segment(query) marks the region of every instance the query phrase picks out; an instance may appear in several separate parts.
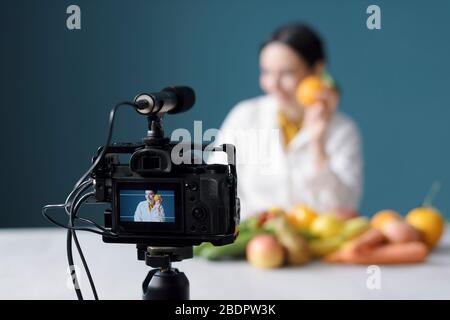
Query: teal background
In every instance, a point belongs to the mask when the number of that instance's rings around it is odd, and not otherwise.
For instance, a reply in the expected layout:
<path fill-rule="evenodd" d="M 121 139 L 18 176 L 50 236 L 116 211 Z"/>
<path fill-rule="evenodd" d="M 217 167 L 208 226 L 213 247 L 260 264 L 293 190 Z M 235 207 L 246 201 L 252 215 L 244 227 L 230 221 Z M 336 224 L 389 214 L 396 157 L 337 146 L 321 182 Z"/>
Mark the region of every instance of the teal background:
<path fill-rule="evenodd" d="M 135 1 L 8 1 L 2 0 L 0 6 L 1 53 L 0 63 L 1 113 L 0 136 L 2 148 L 0 227 L 49 226 L 41 216 L 40 209 L 44 204 L 62 202 L 78 177 L 86 170 L 97 147 L 103 144 L 106 136 L 108 111 L 116 102 L 132 98 L 140 91 L 156 91 L 171 84 L 188 84 L 197 91 L 197 104 L 189 113 L 166 117 L 166 133 L 181 126 L 192 130 L 194 120 L 203 120 L 203 128 L 217 128 L 231 108 L 241 100 L 261 94 L 258 84 L 258 46 L 279 25 L 294 21 L 308 22 L 321 33 L 326 43 L 331 72 L 343 88 L 341 109 L 355 119 L 361 129 L 364 141 L 365 173 L 365 189 L 361 212 L 367 216 L 382 208 L 394 208 L 403 213 L 420 204 L 433 181 L 440 180 L 443 186 L 434 204 L 448 217 L 450 213 L 449 127 L 450 42 L 447 37 L 450 30 L 450 1 L 384 1 L 376 0 L 334 1 L 330 0 L 292 1 L 183 0 Z M 131 110 L 121 110 L 113 138 L 118 141 L 137 141 L 145 134 L 146 121 Z M 371 31 L 366 28 L 366 7 L 371 4 L 380 5 L 382 12 L 382 30 Z M 72 32 L 66 28 L 66 7 L 74 3 L 81 7 L 82 30 Z M 103 212 L 100 208 L 86 213 L 101 218 Z"/>

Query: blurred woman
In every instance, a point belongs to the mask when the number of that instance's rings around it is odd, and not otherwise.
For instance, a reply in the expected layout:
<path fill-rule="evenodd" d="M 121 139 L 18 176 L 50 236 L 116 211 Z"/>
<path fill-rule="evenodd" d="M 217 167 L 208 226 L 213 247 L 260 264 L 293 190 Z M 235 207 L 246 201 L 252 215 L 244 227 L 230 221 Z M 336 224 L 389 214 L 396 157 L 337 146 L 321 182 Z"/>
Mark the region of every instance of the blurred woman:
<path fill-rule="evenodd" d="M 296 99 L 296 90 L 300 82 L 306 77 L 312 75 L 322 76 L 325 72 L 326 58 L 322 41 L 313 30 L 302 24 L 282 26 L 262 45 L 259 54 L 260 75 L 259 83 L 265 94 L 239 103 L 234 107 L 223 122 L 216 144 L 231 143 L 235 145 L 237 154 L 238 192 L 241 202 L 241 216 L 245 217 L 273 207 L 278 207 L 288 210 L 298 204 L 304 204 L 319 212 L 341 208 L 357 210 L 362 192 L 363 166 L 361 151 L 361 139 L 357 126 L 350 118 L 337 110 L 339 99 L 339 92 L 330 86 L 322 89 L 315 105 L 305 108 Z M 222 162 L 215 152 L 207 162 Z"/>

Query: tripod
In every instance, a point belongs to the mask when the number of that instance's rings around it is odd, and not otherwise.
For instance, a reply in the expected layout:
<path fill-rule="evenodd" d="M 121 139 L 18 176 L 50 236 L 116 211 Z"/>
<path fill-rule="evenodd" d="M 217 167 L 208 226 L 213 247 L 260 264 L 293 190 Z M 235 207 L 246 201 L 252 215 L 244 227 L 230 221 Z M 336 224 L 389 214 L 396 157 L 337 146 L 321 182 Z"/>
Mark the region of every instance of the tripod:
<path fill-rule="evenodd" d="M 144 280 L 142 285 L 143 295 L 143 300 L 189 300 L 189 281 L 185 274 L 177 269 L 171 266 L 172 262 L 177 262 L 193 257 L 193 250 L 192 246 L 188 247 L 151 247 L 143 245 L 137 245 L 138 255 L 138 260 L 145 260 L 147 266 L 154 267 L 149 272 Z"/>

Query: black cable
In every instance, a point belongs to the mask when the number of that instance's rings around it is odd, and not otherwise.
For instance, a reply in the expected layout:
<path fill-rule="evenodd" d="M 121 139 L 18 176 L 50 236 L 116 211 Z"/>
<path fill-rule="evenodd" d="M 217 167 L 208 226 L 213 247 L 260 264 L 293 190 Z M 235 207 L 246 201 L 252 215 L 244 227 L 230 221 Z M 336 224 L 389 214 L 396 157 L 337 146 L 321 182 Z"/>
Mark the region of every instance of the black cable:
<path fill-rule="evenodd" d="M 50 217 L 46 212 L 48 209 L 57 208 L 65 208 L 66 212 L 68 211 L 67 208 L 71 203 L 69 205 L 70 200 L 78 189 L 88 183 L 90 181 L 84 181 L 95 168 L 98 164 L 103 158 L 105 154 L 107 149 L 111 142 L 114 125 L 115 118 L 116 114 L 118 108 L 122 106 L 130 106 L 134 108 L 135 104 L 128 101 L 124 101 L 119 103 L 114 106 L 110 113 L 109 122 L 109 126 L 107 138 L 106 142 L 100 153 L 94 162 L 91 166 L 83 175 L 77 182 L 67 198 L 64 205 L 59 204 L 57 205 L 48 205 L 43 207 L 42 212 L 43 216 L 50 222 L 58 226 L 68 229 L 76 230 L 93 232 L 98 234 L 103 235 L 103 234 L 97 231 L 87 228 L 76 228 L 65 226 L 59 223 L 55 220 Z"/>
<path fill-rule="evenodd" d="M 78 188 L 74 188 L 67 197 L 65 202 L 66 208 L 65 206 L 65 210 L 68 216 L 71 214 L 67 208 L 73 203 L 72 197 L 73 198 L 75 194 L 78 190 L 79 188 L 83 188 L 84 186 L 88 184 L 93 183 L 93 179 L 91 179 L 84 181 Z"/>
<path fill-rule="evenodd" d="M 80 258 L 81 259 L 91 287 L 94 297 L 95 300 L 98 300 L 98 297 L 94 282 L 89 269 L 77 237 L 76 232 L 75 230 L 68 230 L 68 232 L 72 233 L 72 236 L 78 251 Z M 75 203 L 75 207 L 72 211 L 73 215 L 71 217 L 71 224 L 73 224 L 74 219 L 77 217 L 78 211 L 81 205 L 88 199 L 94 195 L 95 195 L 95 192 L 90 192 L 85 194 Z"/>
<path fill-rule="evenodd" d="M 75 220 L 78 221 L 86 222 L 87 223 L 93 225 L 97 228 L 101 230 L 106 233 L 110 232 L 109 231 L 109 230 L 105 228 L 93 221 L 89 219 L 83 218 L 76 216 L 75 215 Z"/>
<path fill-rule="evenodd" d="M 82 292 L 79 286 L 78 278 L 76 272 L 73 256 L 72 249 L 72 238 L 77 235 L 73 233 L 76 231 L 69 229 L 67 233 L 66 242 L 67 257 L 69 266 L 69 269 L 71 273 L 72 280 L 74 287 L 78 300 L 83 300 Z M 77 199 L 83 192 L 92 186 L 92 180 L 88 183 L 84 183 L 80 184 L 80 186 L 76 188 L 76 192 L 71 192 L 71 195 L 73 195 L 73 199 L 70 203 L 69 208 L 70 215 L 68 225 L 70 227 L 74 227 L 73 223 L 74 219 L 73 220 L 74 209 L 78 209 L 80 203 Z M 81 250 L 81 247 L 77 247 L 77 249 Z M 82 196 L 80 200 L 84 198 Z M 67 206 L 66 209 L 67 212 Z"/>
<path fill-rule="evenodd" d="M 117 109 L 122 106 L 126 106 L 137 107 L 134 103 L 126 101 L 124 101 L 115 105 L 113 109 L 111 110 L 109 120 L 109 127 L 108 134 L 106 142 L 99 155 L 91 166 L 83 175 L 78 181 L 75 185 L 74 188 L 75 189 L 85 180 L 103 158 L 105 154 L 107 149 L 110 144 L 112 137 L 114 122 L 116 114 Z"/>
<path fill-rule="evenodd" d="M 89 198 L 92 194 L 86 194 L 78 200 L 77 199 L 92 183 L 92 179 L 86 181 L 86 179 L 92 172 L 104 157 L 111 142 L 116 113 L 118 108 L 122 106 L 130 106 L 135 107 L 135 104 L 125 101 L 115 105 L 113 109 L 111 110 L 109 120 L 109 128 L 106 142 L 93 164 L 90 167 L 77 182 L 67 198 L 65 204 L 47 205 L 42 208 L 42 213 L 45 218 L 52 223 L 68 230 L 66 239 L 67 255 L 69 266 L 71 269 L 74 265 L 72 249 L 72 238 L 75 243 L 90 283 L 96 301 L 98 298 L 94 283 L 77 237 L 76 235 L 76 231 L 86 231 L 95 233 L 100 235 L 117 236 L 114 232 L 107 232 L 107 230 L 99 226 L 94 222 L 87 219 L 77 217 L 77 212 L 81 204 Z M 55 220 L 46 213 L 48 209 L 63 208 L 69 216 L 69 220 L 68 225 L 63 225 Z M 83 300 L 81 289 L 79 288 L 75 270 L 70 269 L 72 279 L 77 296 L 79 300 Z M 101 232 L 91 228 L 75 227 L 74 223 L 76 219 L 79 220 L 92 223 L 95 226 L 100 228 Z"/>
<path fill-rule="evenodd" d="M 83 300 L 83 298 L 81 290 L 79 287 L 78 280 L 77 281 L 76 271 L 74 267 L 74 264 L 72 252 L 72 234 L 70 230 L 67 233 L 66 241 L 66 245 L 67 255 L 69 265 L 69 269 L 74 287 L 78 300 Z"/>
<path fill-rule="evenodd" d="M 109 235 L 114 236 L 114 233 L 109 232 L 108 230 L 100 226 L 94 222 L 90 220 L 76 217 L 81 220 L 90 223 L 104 232 L 100 232 L 96 230 L 91 228 L 77 227 L 69 227 L 58 222 L 48 215 L 47 211 L 51 209 L 55 209 L 64 208 L 68 216 L 70 216 L 70 212 L 69 208 L 73 205 L 73 198 L 80 189 L 86 190 L 86 186 L 93 183 L 92 179 L 85 181 L 77 188 L 71 191 L 64 204 L 59 204 L 47 205 L 42 208 L 42 213 L 45 218 L 51 223 L 63 228 L 71 230 L 75 230 L 92 232 L 101 235 Z"/>
<path fill-rule="evenodd" d="M 95 299 L 98 300 L 96 289 L 87 264 L 84 257 L 83 253 L 74 229 L 74 222 L 79 206 L 93 194 L 87 194 L 75 203 L 75 207 L 71 203 L 70 208 L 69 228 L 70 226 L 72 228 L 67 231 L 67 251 L 69 266 L 73 265 L 72 244 L 72 236 L 74 240 L 81 259 L 86 273 L 88 277 Z M 130 106 L 136 106 L 132 103 L 128 102 L 122 102 L 114 106 L 110 113 L 108 134 L 106 142 L 99 155 L 91 166 L 78 181 L 69 195 L 68 200 L 78 188 L 82 189 L 75 196 L 75 200 L 78 195 L 82 193 L 84 185 L 87 185 L 85 180 L 91 173 L 103 158 L 111 141 L 115 117 L 117 109 L 121 106 L 127 105 Z M 81 291 L 77 286 L 77 280 L 76 273 L 74 273 L 73 280 L 76 293 L 79 300 L 83 300 Z M 67 206 L 67 199 L 66 204 Z"/>
<path fill-rule="evenodd" d="M 50 222 L 55 225 L 68 230 L 83 231 L 91 232 L 100 235 L 104 236 L 104 235 L 113 237 L 117 236 L 117 234 L 108 230 L 103 228 L 104 231 L 99 231 L 92 228 L 80 227 L 73 227 L 66 225 L 62 224 L 59 222 L 55 220 L 46 213 L 49 209 L 62 208 L 66 207 L 65 206 L 64 204 L 59 204 L 57 205 L 48 205 L 43 207 L 42 212 L 43 216 Z M 84 220 L 89 221 L 88 219 L 84 219 Z"/>

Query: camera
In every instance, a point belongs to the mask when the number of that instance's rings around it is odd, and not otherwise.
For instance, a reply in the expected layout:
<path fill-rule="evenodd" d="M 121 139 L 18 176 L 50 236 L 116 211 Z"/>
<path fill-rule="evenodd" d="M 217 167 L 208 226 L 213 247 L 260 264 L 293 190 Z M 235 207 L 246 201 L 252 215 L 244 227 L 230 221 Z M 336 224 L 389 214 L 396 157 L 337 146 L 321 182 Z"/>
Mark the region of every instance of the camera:
<path fill-rule="evenodd" d="M 180 113 L 189 110 L 195 102 L 195 93 L 189 86 L 167 87 L 160 92 L 139 94 L 133 101 L 124 101 L 116 104 L 110 113 L 108 137 L 104 146 L 98 148 L 89 168 L 77 182 L 64 203 L 44 205 L 42 215 L 50 222 L 67 230 L 66 246 L 69 269 L 74 266 L 72 243 L 75 244 L 88 277 L 94 298 L 98 299 L 96 289 L 77 237 L 77 231 L 87 231 L 101 235 L 105 243 L 136 243 L 138 260 L 145 260 L 146 265 L 152 267 L 142 284 L 142 296 L 144 300 L 189 299 L 189 282 L 185 274 L 172 267 L 172 263 L 193 257 L 193 246 L 209 241 L 217 246 L 233 243 L 237 236 L 240 219 L 240 204 L 237 195 L 237 177 L 235 164 L 236 152 L 234 146 L 226 144 L 211 149 L 209 145 L 175 142 L 164 136 L 162 117 L 166 114 Z M 148 125 L 147 136 L 138 143 L 111 143 L 112 135 L 116 113 L 119 107 L 131 107 L 140 114 L 147 117 Z M 78 215 L 81 205 L 105 202 L 108 206 L 104 214 L 104 226 Z M 206 164 L 202 157 L 205 152 L 226 152 L 228 164 Z M 63 224 L 47 213 L 52 209 L 63 209 L 68 217 L 67 225 Z M 71 277 L 78 300 L 84 299 L 81 290 L 77 285 L 77 276 L 74 271 Z M 203 155 L 198 157 L 198 150 Z"/>
<path fill-rule="evenodd" d="M 174 143 L 164 136 L 160 117 L 170 110 L 174 113 L 175 107 L 166 106 L 171 103 L 175 106 L 174 97 L 185 101 L 179 109 L 185 111 L 185 103 L 194 103 L 185 97 L 190 95 L 176 90 L 172 96 L 166 96 L 175 90 L 171 88 L 163 90 L 164 95 L 142 94 L 135 98 L 136 111 L 147 116 L 148 122 L 148 132 L 142 143 L 116 143 L 100 147 L 93 159 L 93 163 L 102 155 L 99 162 L 91 172 L 91 176 L 94 182 L 95 201 L 110 203 L 112 207 L 105 210 L 105 225 L 115 236 L 103 234 L 103 241 L 109 243 L 133 243 L 149 246 L 188 246 L 197 245 L 203 242 L 210 242 L 216 245 L 225 245 L 233 242 L 237 235 L 240 212 L 239 200 L 237 196 L 237 177 L 234 163 L 235 150 L 233 145 L 224 145 L 209 151 L 216 152 L 227 152 L 228 164 L 207 164 L 195 157 L 195 151 L 205 152 L 207 146 L 203 145 L 186 144 Z M 174 156 L 190 160 L 181 162 L 171 160 Z"/>

